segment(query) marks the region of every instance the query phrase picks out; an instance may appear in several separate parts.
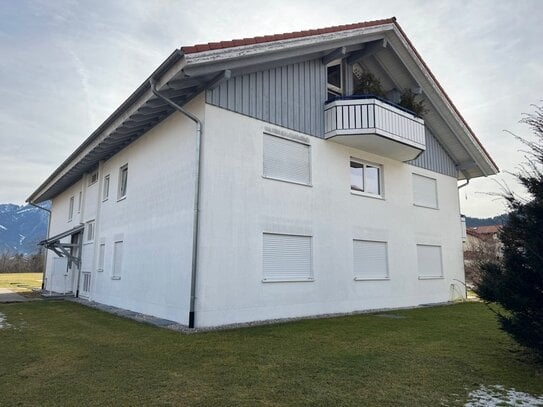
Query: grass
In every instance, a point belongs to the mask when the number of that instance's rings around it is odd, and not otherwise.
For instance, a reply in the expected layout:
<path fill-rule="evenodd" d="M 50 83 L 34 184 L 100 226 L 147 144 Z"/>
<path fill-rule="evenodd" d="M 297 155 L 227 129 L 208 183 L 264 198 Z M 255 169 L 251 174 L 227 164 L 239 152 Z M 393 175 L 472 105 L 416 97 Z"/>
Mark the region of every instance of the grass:
<path fill-rule="evenodd" d="M 462 405 L 470 391 L 482 385 L 500 385 L 536 395 L 543 394 L 543 368 L 533 355 L 515 345 L 498 327 L 493 315 L 482 303 L 468 303 L 450 306 L 395 311 L 402 319 L 366 314 L 328 319 L 306 320 L 283 324 L 186 335 L 126 320 L 70 302 L 37 301 L 28 303 L 0 305 L 0 311 L 11 326 L 0 330 L 0 405 L 218 405 L 222 406 L 253 405 L 280 406 L 286 405 L 419 406 Z"/>
<path fill-rule="evenodd" d="M 33 289 L 37 289 L 41 288 L 42 282 L 42 273 L 0 273 L 0 288 L 6 288 L 24 295 L 30 295 Z"/>

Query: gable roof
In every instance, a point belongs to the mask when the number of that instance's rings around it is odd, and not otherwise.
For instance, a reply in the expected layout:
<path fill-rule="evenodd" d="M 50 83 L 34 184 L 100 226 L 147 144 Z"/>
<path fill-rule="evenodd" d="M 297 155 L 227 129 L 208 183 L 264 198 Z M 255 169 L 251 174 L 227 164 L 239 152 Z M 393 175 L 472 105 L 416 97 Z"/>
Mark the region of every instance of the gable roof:
<path fill-rule="evenodd" d="M 460 179 L 495 174 L 499 169 L 472 131 L 394 18 L 378 20 L 311 30 L 189 46 L 175 50 L 125 102 L 66 159 L 32 194 L 26 201 L 37 203 L 54 197 L 81 178 L 83 174 L 95 167 L 100 160 L 106 160 L 169 116 L 175 110 L 152 94 L 149 83 L 150 78 L 156 79 L 160 91 L 180 105 L 185 104 L 206 89 L 232 75 L 260 69 L 267 64 L 276 63 L 294 58 L 319 58 L 343 46 L 353 46 L 383 40 L 393 44 L 393 50 L 407 67 L 411 75 L 417 75 L 417 80 L 424 83 L 423 90 L 433 105 L 438 106 L 444 126 L 451 129 L 457 140 L 449 139 L 451 146 L 447 151 L 458 164 L 466 163 L 466 159 L 471 168 L 463 172 Z"/>
<path fill-rule="evenodd" d="M 206 51 L 236 47 L 292 39 L 317 35 L 357 29 L 389 24 L 396 22 L 396 17 L 391 17 L 393 18 L 362 22 L 345 25 L 332 26 L 323 28 L 269 35 L 240 39 L 236 39 L 228 41 L 214 42 L 192 45 L 194 46 L 183 46 L 181 49 L 184 54 L 188 54 Z"/>

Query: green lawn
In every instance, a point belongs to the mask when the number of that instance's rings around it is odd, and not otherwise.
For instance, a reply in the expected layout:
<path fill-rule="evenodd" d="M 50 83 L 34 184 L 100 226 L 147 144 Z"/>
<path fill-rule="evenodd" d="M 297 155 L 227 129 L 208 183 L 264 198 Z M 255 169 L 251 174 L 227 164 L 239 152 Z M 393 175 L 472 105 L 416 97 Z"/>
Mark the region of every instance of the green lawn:
<path fill-rule="evenodd" d="M 13 291 L 23 294 L 32 292 L 32 289 L 37 289 L 41 288 L 42 282 L 42 273 L 0 273 L 0 288 L 7 288 Z"/>
<path fill-rule="evenodd" d="M 186 335 L 126 320 L 70 302 L 37 301 L 28 303 L 0 305 L 0 310 L 10 327 L 0 329 L 0 405 L 226 405 L 419 406 L 462 405 L 470 391 L 484 385 L 500 385 L 536 395 L 543 394 L 543 366 L 530 354 L 520 349 L 498 327 L 493 315 L 481 302 L 393 312 L 405 319 L 391 318 L 368 314 L 327 319 L 307 320 L 283 324 Z"/>

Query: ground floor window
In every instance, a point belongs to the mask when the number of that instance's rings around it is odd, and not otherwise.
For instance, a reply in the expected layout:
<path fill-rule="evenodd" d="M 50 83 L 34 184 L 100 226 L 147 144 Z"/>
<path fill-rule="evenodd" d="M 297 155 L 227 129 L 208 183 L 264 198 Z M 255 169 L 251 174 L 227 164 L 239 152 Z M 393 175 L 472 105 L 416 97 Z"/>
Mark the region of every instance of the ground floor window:
<path fill-rule="evenodd" d="M 388 267 L 388 262 L 387 243 L 379 241 L 355 240 L 353 242 L 353 265 L 355 280 L 370 280 L 387 279 L 389 278 Z"/>
<path fill-rule="evenodd" d="M 313 278 L 312 263 L 312 236 L 306 236 L 270 233 L 263 233 L 263 281 L 267 282 L 280 281 L 311 281 Z"/>

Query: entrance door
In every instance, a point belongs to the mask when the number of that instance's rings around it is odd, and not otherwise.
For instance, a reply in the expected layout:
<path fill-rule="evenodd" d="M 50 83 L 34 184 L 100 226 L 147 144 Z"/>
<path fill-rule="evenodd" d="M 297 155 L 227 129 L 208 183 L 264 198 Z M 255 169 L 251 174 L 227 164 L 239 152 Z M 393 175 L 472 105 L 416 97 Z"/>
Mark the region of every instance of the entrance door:
<path fill-rule="evenodd" d="M 67 257 L 53 257 L 53 266 L 50 274 L 48 278 L 46 290 L 52 292 L 61 294 L 65 294 L 72 291 L 72 274 L 68 270 Z"/>

